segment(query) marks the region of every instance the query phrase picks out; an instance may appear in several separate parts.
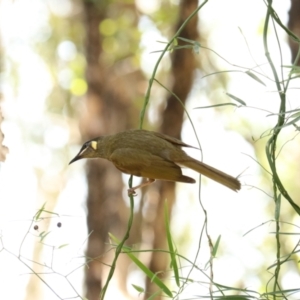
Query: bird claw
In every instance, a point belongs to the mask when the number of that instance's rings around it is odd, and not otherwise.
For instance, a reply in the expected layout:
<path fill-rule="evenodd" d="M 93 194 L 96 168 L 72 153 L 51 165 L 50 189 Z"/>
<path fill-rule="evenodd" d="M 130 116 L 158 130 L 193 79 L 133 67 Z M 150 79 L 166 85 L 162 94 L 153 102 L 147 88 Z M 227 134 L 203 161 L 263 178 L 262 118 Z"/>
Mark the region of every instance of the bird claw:
<path fill-rule="evenodd" d="M 128 191 L 128 196 L 136 196 L 137 194 L 134 188 L 129 188 Z"/>

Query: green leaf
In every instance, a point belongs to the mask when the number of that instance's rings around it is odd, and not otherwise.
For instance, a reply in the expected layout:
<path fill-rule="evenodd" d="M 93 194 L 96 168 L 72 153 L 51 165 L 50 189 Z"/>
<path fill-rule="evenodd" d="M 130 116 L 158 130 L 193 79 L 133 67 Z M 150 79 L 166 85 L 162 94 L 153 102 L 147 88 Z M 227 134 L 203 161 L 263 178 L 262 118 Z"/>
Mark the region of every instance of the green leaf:
<path fill-rule="evenodd" d="M 234 100 L 245 106 L 246 106 L 246 103 L 241 99 L 229 93 L 227 93 L 225 94 Z"/>
<path fill-rule="evenodd" d="M 283 65 L 284 68 L 290 68 L 291 70 L 292 75 L 294 73 L 298 74 L 296 73 L 300 73 L 300 67 L 299 66 L 289 65 Z"/>
<path fill-rule="evenodd" d="M 44 212 L 58 216 L 59 216 L 59 214 L 51 211 L 45 210 L 43 210 Z"/>
<path fill-rule="evenodd" d="M 300 112 L 298 112 L 293 114 L 289 117 L 291 118 L 295 118 L 300 117 Z"/>
<path fill-rule="evenodd" d="M 171 49 L 174 49 L 172 50 L 186 49 L 191 49 L 195 48 L 191 45 L 183 45 L 181 46 L 177 46 Z"/>
<path fill-rule="evenodd" d="M 70 244 L 63 244 L 59 246 L 58 249 L 60 249 L 68 246 Z"/>
<path fill-rule="evenodd" d="M 46 201 L 42 206 L 37 212 L 35 215 L 35 220 L 38 220 L 43 212 L 59 216 L 59 214 L 46 210 L 45 209 Z"/>
<path fill-rule="evenodd" d="M 221 235 L 219 235 L 217 240 L 213 248 L 212 255 L 214 257 L 216 257 L 217 252 L 221 238 Z"/>
<path fill-rule="evenodd" d="M 123 247 L 122 250 L 123 252 L 127 254 L 132 261 L 151 279 L 151 281 L 159 287 L 164 293 L 170 297 L 174 297 L 172 293 L 164 283 L 147 267 L 132 253 L 131 254 L 131 249 L 127 247 Z M 115 242 L 113 243 L 119 244 L 120 242 L 113 234 L 109 233 L 109 237 Z"/>
<path fill-rule="evenodd" d="M 37 220 L 41 217 L 40 216 L 44 210 L 46 203 L 46 201 L 38 211 L 36 214 L 35 219 L 36 220 Z"/>
<path fill-rule="evenodd" d="M 214 298 L 217 300 L 242 300 L 257 299 L 256 297 L 247 296 L 233 295 L 225 295 L 220 297 Z"/>
<path fill-rule="evenodd" d="M 145 292 L 144 288 L 141 287 L 133 284 L 132 285 L 136 291 L 137 290 L 140 294 L 141 293 Z"/>
<path fill-rule="evenodd" d="M 161 290 L 158 291 L 153 294 L 148 298 L 146 299 L 149 300 L 153 300 L 157 298 L 157 296 L 159 296 L 161 292 Z"/>
<path fill-rule="evenodd" d="M 284 124 L 284 125 L 277 127 L 278 128 L 282 128 L 286 127 L 290 125 L 294 125 L 294 123 L 300 120 L 300 116 L 297 117 L 293 119 L 293 120 L 289 122 Z"/>
<path fill-rule="evenodd" d="M 299 107 L 298 109 L 288 110 L 283 113 L 273 113 L 266 115 L 269 116 L 275 116 L 282 115 L 294 112 L 300 112 L 300 111 Z"/>
<path fill-rule="evenodd" d="M 45 239 L 47 235 L 49 235 L 51 231 L 50 231 L 46 233 L 45 232 L 44 230 L 41 234 L 40 232 L 40 235 L 39 235 L 41 239 L 40 238 L 40 242 L 41 242 Z"/>
<path fill-rule="evenodd" d="M 176 38 L 183 41 L 184 41 L 191 44 L 194 44 L 196 41 L 188 39 L 181 37 Z"/>
<path fill-rule="evenodd" d="M 226 106 L 235 106 L 235 107 L 239 106 L 233 103 L 223 103 L 221 104 L 212 105 L 208 106 L 199 107 L 193 108 L 196 109 L 211 108 L 215 107 Z"/>
<path fill-rule="evenodd" d="M 176 255 L 176 251 L 174 250 L 170 228 L 169 220 L 168 211 L 167 201 L 165 201 L 164 210 L 165 228 L 166 226 L 167 239 L 170 256 L 171 262 L 171 268 L 173 269 L 174 273 L 175 280 L 178 287 L 180 287 L 179 275 L 177 262 Z"/>
<path fill-rule="evenodd" d="M 257 76 L 253 73 L 249 71 L 246 71 L 245 73 L 252 78 L 263 85 L 266 86 L 266 84 Z"/>

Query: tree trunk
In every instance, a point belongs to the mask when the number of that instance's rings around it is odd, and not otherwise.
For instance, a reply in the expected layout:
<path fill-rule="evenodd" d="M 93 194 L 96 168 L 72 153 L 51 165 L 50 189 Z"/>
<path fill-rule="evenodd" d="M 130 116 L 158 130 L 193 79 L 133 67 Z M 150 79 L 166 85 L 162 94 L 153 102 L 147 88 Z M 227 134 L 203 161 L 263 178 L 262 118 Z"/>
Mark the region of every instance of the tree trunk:
<path fill-rule="evenodd" d="M 196 63 L 194 55 L 191 49 L 182 49 L 174 51 L 172 59 L 172 72 L 174 83 L 173 82 L 172 92 L 179 97 L 182 102 L 185 103 L 193 83 L 194 73 Z M 157 203 L 156 212 L 156 216 L 152 223 L 154 235 L 153 249 L 166 249 L 166 232 L 164 226 L 164 203 L 166 199 L 169 208 L 169 212 L 171 212 L 175 199 L 175 183 L 171 182 L 160 182 L 158 197 L 155 202 Z M 171 94 L 167 100 L 167 105 L 162 117 L 163 119 L 161 126 L 160 131 L 176 138 L 180 138 L 182 128 L 184 111 L 182 106 L 178 100 Z M 177 30 L 191 13 L 198 7 L 198 0 L 182 0 L 180 4 L 179 19 L 175 29 Z M 153 252 L 152 258 L 150 264 L 150 268 L 154 273 L 163 271 L 167 269 L 169 259 L 169 255 L 159 252 Z M 195 15 L 179 35 L 185 39 L 198 40 L 198 33 L 197 29 L 198 19 Z M 157 288 L 148 278 L 147 283 L 147 294 L 148 296 L 157 291 Z M 178 39 L 179 45 L 186 44 Z M 154 299 L 160 299 L 158 297 Z"/>
<path fill-rule="evenodd" d="M 291 31 L 299 38 L 300 38 L 300 4 L 299 0 L 291 0 L 291 5 L 289 13 L 289 19 L 288 26 Z M 289 38 L 289 42 L 292 54 L 292 62 L 294 62 L 296 58 L 297 54 L 299 50 L 299 44 L 297 43 L 293 40 Z M 297 64 L 299 67 L 300 63 L 300 60 L 298 60 Z"/>
<path fill-rule="evenodd" d="M 137 91 L 131 88 L 138 85 L 142 77 L 139 73 L 133 72 L 121 78 L 114 65 L 108 66 L 103 58 L 102 37 L 99 32 L 99 25 L 107 16 L 108 2 L 83 1 L 86 26 L 86 38 L 87 76 L 88 90 L 84 108 L 81 113 L 81 133 L 84 141 L 100 135 L 114 133 L 137 126 L 137 117 L 133 118 L 132 115 L 138 116 L 138 112 L 132 104 L 132 98 L 137 96 Z M 99 159 L 87 161 L 87 177 L 88 185 L 87 208 L 87 223 L 89 236 L 86 254 L 89 262 L 85 272 L 86 296 L 89 300 L 99 299 L 99 295 L 106 278 L 112 259 L 113 251 L 106 255 L 108 238 L 108 233 L 111 232 L 119 238 L 123 237 L 128 217 L 128 208 L 123 199 L 123 183 L 120 171 L 107 161 Z M 117 268 L 115 274 L 117 279 L 120 273 L 126 278 L 127 269 L 119 273 Z M 118 268 L 126 268 L 129 263 L 119 263 Z M 121 281 L 121 290 L 125 289 L 126 279 Z M 130 69 L 128 60 L 121 63 Z M 130 9 L 127 4 L 126 9 Z M 126 259 L 125 255 L 122 260 Z"/>

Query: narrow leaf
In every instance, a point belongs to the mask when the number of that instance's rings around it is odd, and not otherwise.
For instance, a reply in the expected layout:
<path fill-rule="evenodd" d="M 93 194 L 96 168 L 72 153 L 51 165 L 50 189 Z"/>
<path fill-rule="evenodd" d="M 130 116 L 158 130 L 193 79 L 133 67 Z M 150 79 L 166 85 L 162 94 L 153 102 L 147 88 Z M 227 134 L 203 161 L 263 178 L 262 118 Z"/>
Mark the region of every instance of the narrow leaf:
<path fill-rule="evenodd" d="M 241 99 L 229 93 L 227 93 L 225 94 L 234 100 L 245 106 L 246 106 L 246 103 Z"/>
<path fill-rule="evenodd" d="M 233 103 L 223 103 L 221 104 L 212 105 L 208 106 L 199 107 L 193 108 L 196 109 L 211 108 L 215 107 L 226 106 L 235 106 L 235 107 L 239 106 Z"/>
<path fill-rule="evenodd" d="M 257 299 L 257 297 L 250 296 L 246 296 L 232 295 L 225 295 L 220 297 L 214 298 L 217 300 L 242 300 Z"/>
<path fill-rule="evenodd" d="M 41 217 L 40 216 L 44 210 L 46 203 L 46 201 L 42 206 L 37 213 L 35 217 L 35 220 L 37 220 Z"/>
<path fill-rule="evenodd" d="M 133 284 L 132 285 L 136 291 L 137 290 L 140 294 L 141 293 L 145 292 L 144 288 L 141 287 Z"/>
<path fill-rule="evenodd" d="M 147 267 L 132 253 L 129 251 L 131 251 L 128 247 L 124 248 L 123 246 L 122 251 L 127 254 L 132 261 L 151 279 L 151 281 L 157 285 L 164 293 L 170 297 L 174 297 L 172 293 L 164 283 Z M 109 233 L 110 238 L 115 242 L 113 243 L 119 244 L 120 242 L 113 234 Z"/>
<path fill-rule="evenodd" d="M 161 290 L 159 290 L 153 294 L 148 298 L 146 299 L 148 300 L 152 300 L 157 299 L 158 295 L 159 296 L 161 292 Z"/>
<path fill-rule="evenodd" d="M 300 117 L 300 112 L 298 112 L 293 114 L 289 117 L 292 118 Z"/>
<path fill-rule="evenodd" d="M 290 125 L 292 125 L 298 121 L 300 120 L 300 116 L 299 116 L 295 118 L 291 121 L 279 127 L 276 128 L 282 128 L 286 127 Z"/>
<path fill-rule="evenodd" d="M 213 248 L 212 255 L 214 257 L 216 257 L 217 252 L 221 238 L 221 235 L 219 235 L 217 240 Z"/>
<path fill-rule="evenodd" d="M 58 249 L 60 249 L 68 246 L 70 244 L 63 244 L 59 246 Z"/>
<path fill-rule="evenodd" d="M 184 38 L 180 37 L 176 38 L 183 41 L 184 41 L 188 43 L 194 44 L 196 41 Z"/>
<path fill-rule="evenodd" d="M 252 78 L 263 85 L 266 86 L 266 84 L 257 76 L 253 73 L 249 71 L 246 71 L 245 73 Z"/>
<path fill-rule="evenodd" d="M 169 250 L 171 262 L 171 268 L 173 269 L 174 273 L 175 280 L 178 287 L 180 287 L 179 275 L 177 262 L 176 258 L 176 254 L 174 250 L 170 228 L 169 220 L 168 211 L 167 201 L 165 201 L 164 210 L 165 228 L 166 226 L 167 239 Z"/>
<path fill-rule="evenodd" d="M 50 231 L 46 233 L 44 231 L 41 235 L 40 233 L 40 237 L 41 239 L 40 240 L 41 242 L 45 239 L 47 235 L 49 235 L 51 231 Z M 45 233 L 45 234 L 44 235 L 44 233 Z"/>

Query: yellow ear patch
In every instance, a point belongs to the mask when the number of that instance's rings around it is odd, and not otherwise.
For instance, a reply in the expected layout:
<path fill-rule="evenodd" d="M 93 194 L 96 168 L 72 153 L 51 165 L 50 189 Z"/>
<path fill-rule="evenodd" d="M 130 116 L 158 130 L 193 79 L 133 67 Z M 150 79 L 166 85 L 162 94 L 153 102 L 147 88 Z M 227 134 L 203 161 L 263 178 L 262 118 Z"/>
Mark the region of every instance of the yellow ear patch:
<path fill-rule="evenodd" d="M 97 142 L 96 141 L 92 141 L 90 145 L 91 145 L 91 147 L 95 150 L 97 150 Z"/>

